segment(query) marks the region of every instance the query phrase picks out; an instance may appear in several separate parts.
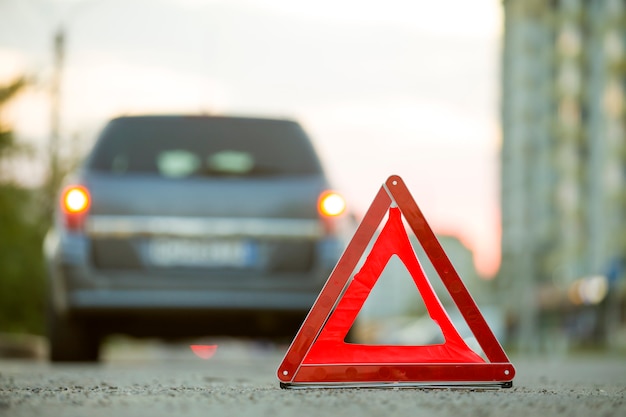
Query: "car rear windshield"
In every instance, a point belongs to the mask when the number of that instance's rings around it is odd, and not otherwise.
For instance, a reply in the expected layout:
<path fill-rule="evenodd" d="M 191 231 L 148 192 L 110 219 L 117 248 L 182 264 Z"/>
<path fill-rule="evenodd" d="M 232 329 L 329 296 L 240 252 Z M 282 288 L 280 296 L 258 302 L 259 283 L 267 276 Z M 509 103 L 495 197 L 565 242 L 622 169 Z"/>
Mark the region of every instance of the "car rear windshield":
<path fill-rule="evenodd" d="M 135 173 L 156 174 L 168 177 L 261 176 L 296 176 L 316 174 L 321 170 L 319 161 L 308 137 L 299 124 L 292 121 L 218 117 L 131 117 L 114 119 L 105 127 L 87 164 L 88 168 L 95 171 L 123 174 Z"/>

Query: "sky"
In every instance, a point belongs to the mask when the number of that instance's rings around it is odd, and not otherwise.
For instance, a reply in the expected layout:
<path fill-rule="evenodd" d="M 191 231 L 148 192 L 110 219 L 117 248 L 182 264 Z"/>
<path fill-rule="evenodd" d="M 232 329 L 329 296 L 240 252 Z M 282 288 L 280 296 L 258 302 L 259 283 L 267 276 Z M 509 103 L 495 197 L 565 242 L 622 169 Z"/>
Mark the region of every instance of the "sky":
<path fill-rule="evenodd" d="M 20 139 L 39 146 L 43 158 L 50 129 L 49 89 L 53 66 L 52 41 L 56 29 L 64 28 L 66 43 L 61 99 L 61 132 L 67 152 L 85 152 L 106 119 L 123 114 L 162 112 L 200 112 L 294 118 L 300 121 L 311 136 L 335 187 L 348 198 L 352 211 L 363 215 L 383 182 L 392 174 L 399 174 L 436 232 L 456 235 L 474 252 L 477 268 L 483 275 L 494 276 L 499 264 L 500 221 L 498 180 L 499 124 L 499 61 L 502 15 L 500 0 L 385 0 L 319 0 L 313 1 L 259 0 L 0 0 L 0 16 L 6 17 L 0 27 L 0 83 L 22 73 L 32 74 L 39 81 L 17 100 L 4 116 L 13 124 Z M 27 181 L 37 182 L 43 175 L 43 163 L 21 167 Z"/>

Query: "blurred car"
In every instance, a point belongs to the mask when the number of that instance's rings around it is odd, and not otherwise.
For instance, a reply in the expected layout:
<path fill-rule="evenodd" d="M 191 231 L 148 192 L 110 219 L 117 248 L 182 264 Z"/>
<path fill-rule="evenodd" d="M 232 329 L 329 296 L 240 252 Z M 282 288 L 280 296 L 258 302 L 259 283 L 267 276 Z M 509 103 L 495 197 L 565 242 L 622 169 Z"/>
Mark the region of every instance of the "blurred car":
<path fill-rule="evenodd" d="M 60 195 L 54 228 L 47 234 L 44 247 L 49 272 L 48 329 L 51 361 L 97 361 L 102 338 L 113 333 L 167 338 L 215 335 L 293 337 L 340 256 L 345 242 L 340 231 L 346 230 L 345 200 L 332 190 L 309 137 L 296 121 L 222 116 L 153 115 L 115 118 L 105 126 L 88 157 Z"/>

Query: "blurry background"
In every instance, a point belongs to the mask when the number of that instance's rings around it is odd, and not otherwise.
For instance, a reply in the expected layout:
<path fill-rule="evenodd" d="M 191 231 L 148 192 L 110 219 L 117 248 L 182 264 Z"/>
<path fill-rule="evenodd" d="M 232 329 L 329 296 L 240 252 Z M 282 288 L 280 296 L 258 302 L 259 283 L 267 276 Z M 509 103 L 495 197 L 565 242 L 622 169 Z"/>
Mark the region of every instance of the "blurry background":
<path fill-rule="evenodd" d="M 583 1 L 577 0 L 563 0 L 554 2 L 528 1 L 504 1 L 505 23 L 502 56 L 502 126 L 501 173 L 502 263 L 498 279 L 502 294 L 515 293 L 516 337 L 520 348 L 532 350 L 549 350 L 584 345 L 624 346 L 626 342 L 624 321 L 626 234 L 626 154 L 624 92 L 626 77 L 626 4 L 620 0 Z"/>
<path fill-rule="evenodd" d="M 0 333 L 42 333 L 44 284 L 41 246 L 60 179 L 76 165 L 105 121 L 121 114 L 195 112 L 294 117 L 310 132 L 335 185 L 347 196 L 357 217 L 364 213 L 382 183 L 391 174 L 401 174 L 480 306 L 493 306 L 507 346 L 529 352 L 563 352 L 582 347 L 609 347 L 618 351 L 626 346 L 625 279 L 626 152 L 623 103 L 626 74 L 626 10 L 622 0 L 523 0 L 361 1 L 345 0 L 301 2 L 282 0 L 0 0 Z M 400 287 L 393 285 L 376 293 L 364 311 L 373 317 L 412 312 L 384 307 L 384 301 Z"/>

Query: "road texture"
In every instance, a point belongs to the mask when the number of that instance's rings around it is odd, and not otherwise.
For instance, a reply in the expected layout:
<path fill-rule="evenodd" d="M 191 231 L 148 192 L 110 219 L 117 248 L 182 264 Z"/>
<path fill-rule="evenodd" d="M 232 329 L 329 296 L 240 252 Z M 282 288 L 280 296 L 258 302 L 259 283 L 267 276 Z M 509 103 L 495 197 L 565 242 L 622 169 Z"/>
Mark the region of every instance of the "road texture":
<path fill-rule="evenodd" d="M 175 345 L 119 343 L 106 351 L 105 362 L 100 365 L 52 365 L 44 361 L 0 359 L 0 416 L 203 416 L 357 416 L 361 417 L 376 416 L 525 416 L 626 416 L 626 357 L 594 356 L 559 358 L 512 358 L 517 370 L 513 388 L 481 391 L 438 389 L 329 389 L 281 390 L 274 373 L 286 348 L 267 344 L 221 341 L 214 356 L 207 360 L 197 358 L 187 346 Z"/>

